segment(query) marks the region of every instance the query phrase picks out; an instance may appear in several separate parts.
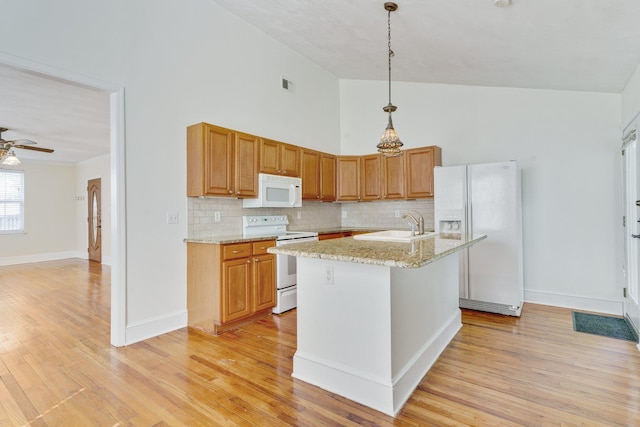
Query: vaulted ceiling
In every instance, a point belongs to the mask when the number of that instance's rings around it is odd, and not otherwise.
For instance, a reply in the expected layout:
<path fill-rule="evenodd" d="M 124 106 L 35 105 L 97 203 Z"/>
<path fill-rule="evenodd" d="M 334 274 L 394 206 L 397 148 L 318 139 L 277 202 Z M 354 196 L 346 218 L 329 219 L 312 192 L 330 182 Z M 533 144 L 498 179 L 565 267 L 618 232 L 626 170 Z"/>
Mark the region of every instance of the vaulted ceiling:
<path fill-rule="evenodd" d="M 393 62 L 393 81 L 400 81 L 621 93 L 640 60 L 640 0 L 511 0 L 510 7 L 496 7 L 493 0 L 397 0 L 398 10 L 391 15 Z M 269 36 L 287 46 L 341 79 L 387 80 L 387 14 L 382 1 L 364 0 L 212 0 Z M 4 139 L 30 139 L 44 147 L 56 149 L 53 155 L 17 149 L 18 157 L 74 163 L 109 152 L 109 96 L 105 93 L 0 66 L 0 126 L 11 129 L 2 135 Z"/>

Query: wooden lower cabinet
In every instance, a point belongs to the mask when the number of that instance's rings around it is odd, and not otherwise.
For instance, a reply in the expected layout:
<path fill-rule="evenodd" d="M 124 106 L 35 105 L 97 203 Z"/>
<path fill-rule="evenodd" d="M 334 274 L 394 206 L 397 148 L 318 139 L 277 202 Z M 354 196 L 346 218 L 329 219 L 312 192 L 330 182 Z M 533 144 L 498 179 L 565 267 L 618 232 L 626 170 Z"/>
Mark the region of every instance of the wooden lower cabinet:
<path fill-rule="evenodd" d="M 276 282 L 275 255 L 267 254 L 267 249 L 275 245 L 275 240 L 220 245 L 219 244 L 187 243 L 187 292 L 188 326 L 210 333 L 217 334 L 270 314 L 276 303 Z"/>
<path fill-rule="evenodd" d="M 255 256 L 253 266 L 253 282 L 254 284 L 253 289 L 252 308 L 255 313 L 266 309 L 271 310 L 276 304 L 276 285 L 275 281 L 276 263 L 274 255 L 268 254 L 267 255 Z"/>

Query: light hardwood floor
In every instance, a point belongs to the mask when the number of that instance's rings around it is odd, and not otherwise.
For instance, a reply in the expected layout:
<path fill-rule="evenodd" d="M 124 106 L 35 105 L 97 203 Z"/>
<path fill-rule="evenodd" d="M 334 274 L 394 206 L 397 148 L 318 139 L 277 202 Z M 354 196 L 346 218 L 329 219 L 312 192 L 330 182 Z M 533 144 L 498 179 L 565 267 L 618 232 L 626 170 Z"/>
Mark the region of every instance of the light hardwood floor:
<path fill-rule="evenodd" d="M 527 304 L 520 319 L 468 311 L 463 312 L 463 327 L 395 419 L 290 377 L 296 342 L 296 311 L 274 316 L 216 338 L 184 329 L 120 349 L 109 346 L 109 268 L 79 259 L 0 267 L 0 426 L 64 426 L 197 426 L 376 425 L 437 426 L 441 425 L 508 426 L 640 425 L 640 353 L 632 342 L 573 332 L 570 309 Z"/>

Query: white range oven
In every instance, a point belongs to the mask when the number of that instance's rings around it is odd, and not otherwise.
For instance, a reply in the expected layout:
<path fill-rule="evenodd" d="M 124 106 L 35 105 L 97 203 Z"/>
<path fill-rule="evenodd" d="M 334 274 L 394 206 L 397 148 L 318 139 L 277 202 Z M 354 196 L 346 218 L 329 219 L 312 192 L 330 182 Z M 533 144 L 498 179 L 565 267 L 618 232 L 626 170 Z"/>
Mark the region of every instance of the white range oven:
<path fill-rule="evenodd" d="M 274 236 L 276 240 L 276 246 L 280 246 L 295 243 L 318 240 L 318 232 L 287 231 L 288 219 L 287 215 L 277 215 L 273 216 L 243 216 L 243 237 L 253 237 Z M 276 274 L 277 302 L 272 311 L 277 314 L 296 308 L 297 304 L 297 278 L 296 257 L 276 254 Z"/>

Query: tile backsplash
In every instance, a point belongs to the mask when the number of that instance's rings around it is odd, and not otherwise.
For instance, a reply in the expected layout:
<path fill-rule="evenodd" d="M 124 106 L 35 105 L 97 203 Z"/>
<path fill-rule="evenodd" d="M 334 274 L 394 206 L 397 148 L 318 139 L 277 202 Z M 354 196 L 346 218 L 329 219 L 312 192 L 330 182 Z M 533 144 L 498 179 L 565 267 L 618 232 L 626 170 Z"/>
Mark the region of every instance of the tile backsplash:
<path fill-rule="evenodd" d="M 433 200 L 397 201 L 346 203 L 327 203 L 311 201 L 303 201 L 302 208 L 257 208 L 253 209 L 243 208 L 241 199 L 219 198 L 198 198 L 188 197 L 187 230 L 189 238 L 242 234 L 242 216 L 247 215 L 288 215 L 289 221 L 289 228 L 293 230 L 308 230 L 344 227 L 365 227 L 395 229 L 409 229 L 408 221 L 395 215 L 409 213 L 413 210 L 421 213 L 425 220 L 425 227 L 428 231 L 434 227 Z M 216 223 L 215 212 L 220 212 L 220 220 Z M 299 212 L 301 219 L 297 218 Z"/>
<path fill-rule="evenodd" d="M 401 216 L 406 213 L 418 212 L 423 216 L 425 223 L 425 230 L 432 230 L 434 227 L 434 208 L 433 199 L 423 199 L 419 200 L 408 200 L 348 203 L 343 203 L 341 208 L 342 224 L 343 227 L 367 227 L 391 229 L 410 229 L 407 219 L 403 219 Z M 395 216 L 399 213 L 399 217 Z"/>

